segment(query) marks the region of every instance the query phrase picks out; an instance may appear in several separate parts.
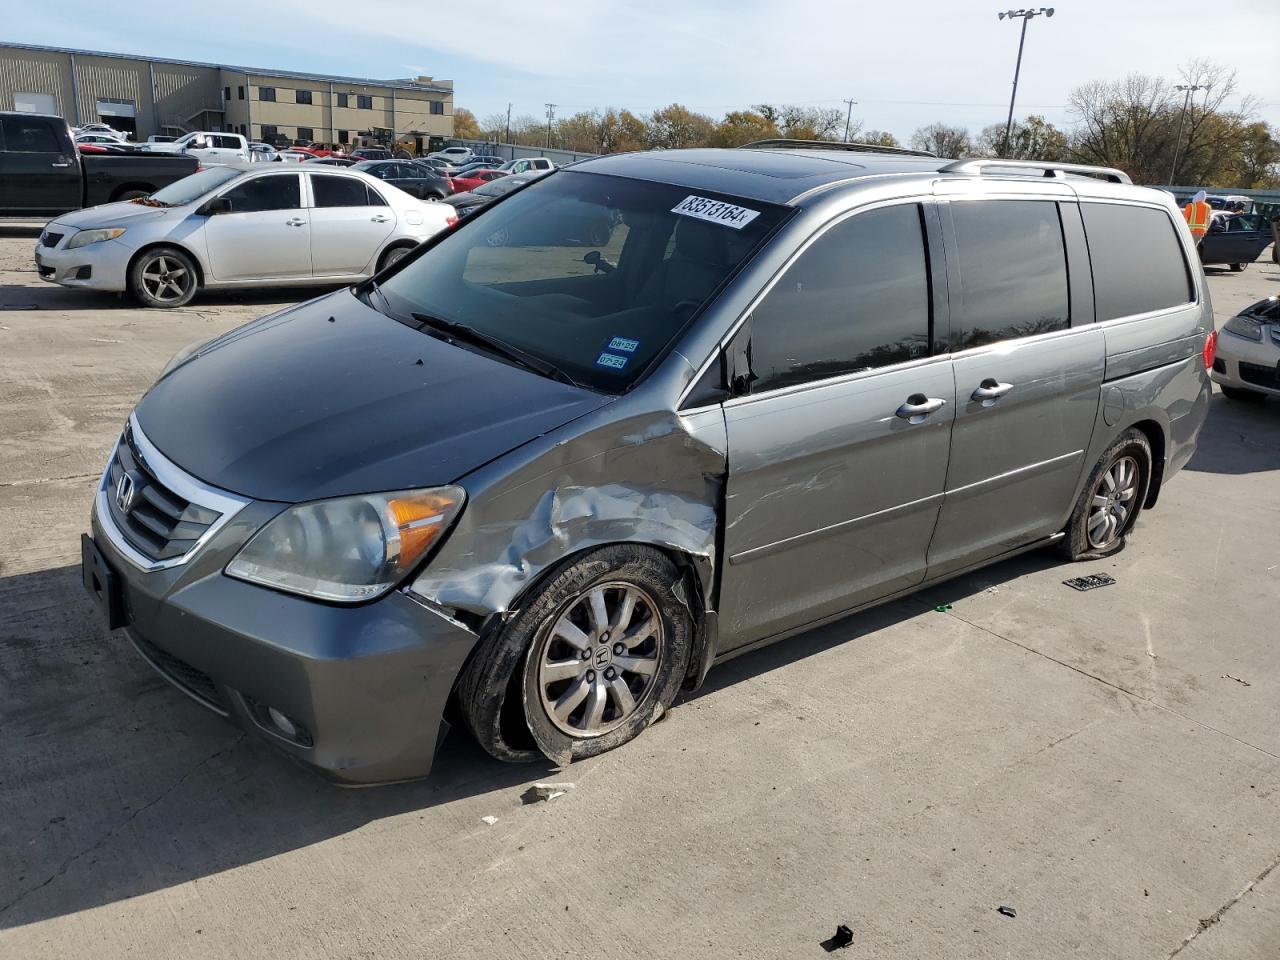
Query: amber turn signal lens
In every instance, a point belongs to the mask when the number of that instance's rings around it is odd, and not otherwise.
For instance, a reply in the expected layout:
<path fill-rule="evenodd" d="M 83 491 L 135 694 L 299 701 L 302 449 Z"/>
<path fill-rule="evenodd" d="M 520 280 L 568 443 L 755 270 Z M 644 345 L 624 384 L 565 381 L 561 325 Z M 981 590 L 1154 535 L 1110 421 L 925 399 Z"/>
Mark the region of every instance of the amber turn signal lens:
<path fill-rule="evenodd" d="M 396 565 L 400 571 L 404 571 L 416 564 L 447 526 L 446 522 L 459 503 L 457 499 L 438 493 L 423 493 L 389 499 L 386 508 L 390 528 L 398 532 L 399 547 Z"/>

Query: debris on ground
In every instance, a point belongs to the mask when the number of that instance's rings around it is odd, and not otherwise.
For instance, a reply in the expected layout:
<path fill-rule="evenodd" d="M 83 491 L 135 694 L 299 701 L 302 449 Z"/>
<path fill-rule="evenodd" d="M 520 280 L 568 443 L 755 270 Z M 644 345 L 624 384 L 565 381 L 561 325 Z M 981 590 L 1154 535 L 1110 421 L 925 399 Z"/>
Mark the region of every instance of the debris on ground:
<path fill-rule="evenodd" d="M 1233 676 L 1228 674 L 1223 674 L 1220 678 L 1232 680 L 1246 687 L 1251 686 L 1251 682 Z"/>
<path fill-rule="evenodd" d="M 1065 585 L 1082 592 L 1117 583 L 1114 577 L 1107 574 L 1095 574 L 1091 575 L 1073 578 L 1063 581 Z"/>
<path fill-rule="evenodd" d="M 997 908 L 997 913 L 1010 918 L 1016 918 L 1017 914 L 1016 910 L 1014 907 L 1006 905 L 1002 905 Z"/>
<path fill-rule="evenodd" d="M 952 604 L 944 603 L 945 604 L 940 604 L 934 607 L 934 611 L 937 612 L 944 613 L 950 611 L 952 608 Z"/>
<path fill-rule="evenodd" d="M 833 939 L 836 946 L 841 948 L 849 946 L 853 941 L 853 934 L 851 928 L 846 924 L 841 924 L 837 926 Z"/>
<path fill-rule="evenodd" d="M 526 805 L 542 801 L 549 801 L 567 793 L 575 788 L 576 784 L 568 782 L 544 783 L 535 784 L 522 794 L 522 800 Z"/>
<path fill-rule="evenodd" d="M 492 815 L 488 815 L 480 818 L 482 822 L 486 823 L 488 825 L 492 826 L 498 822 L 498 818 Z"/>

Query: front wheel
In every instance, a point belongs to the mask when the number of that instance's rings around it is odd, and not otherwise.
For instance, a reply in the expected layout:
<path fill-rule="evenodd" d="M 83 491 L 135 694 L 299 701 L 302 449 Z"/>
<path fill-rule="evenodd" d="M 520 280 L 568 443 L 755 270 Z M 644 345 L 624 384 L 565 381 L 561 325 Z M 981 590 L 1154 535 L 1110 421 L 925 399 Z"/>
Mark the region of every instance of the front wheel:
<path fill-rule="evenodd" d="M 622 544 L 597 550 L 552 574 L 502 629 L 489 637 L 474 654 L 459 683 L 458 700 L 466 724 L 487 751 L 501 759 L 526 759 L 536 755 L 530 747 L 561 763 L 598 755 L 636 738 L 674 700 L 687 668 L 693 633 L 690 611 L 674 593 L 681 573 L 666 555 L 650 547 Z"/>
<path fill-rule="evenodd" d="M 195 264 L 185 252 L 172 247 L 160 247 L 146 251 L 134 261 L 129 271 L 128 282 L 129 291 L 141 305 L 151 308 L 173 308 L 185 305 L 193 298 L 198 288 L 198 276 Z"/>
<path fill-rule="evenodd" d="M 1231 271 L 1236 272 L 1242 272 L 1246 269 L 1247 265 L 1246 263 L 1233 263 L 1229 265 Z"/>
<path fill-rule="evenodd" d="M 1097 559 L 1119 552 L 1124 546 L 1146 498 L 1150 480 L 1152 459 L 1149 441 L 1139 430 L 1130 429 L 1118 437 L 1104 453 L 1091 473 L 1066 527 L 1062 550 L 1071 561 Z"/>

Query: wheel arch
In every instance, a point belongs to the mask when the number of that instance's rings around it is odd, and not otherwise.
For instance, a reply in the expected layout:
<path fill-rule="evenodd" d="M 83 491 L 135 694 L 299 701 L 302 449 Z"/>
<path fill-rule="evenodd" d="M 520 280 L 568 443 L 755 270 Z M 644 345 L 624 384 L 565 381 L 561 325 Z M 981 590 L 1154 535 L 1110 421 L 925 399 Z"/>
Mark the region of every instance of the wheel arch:
<path fill-rule="evenodd" d="M 181 243 L 166 239 L 149 242 L 145 244 L 132 254 L 126 268 L 126 281 L 138 260 L 146 253 L 161 248 L 174 248 L 190 258 L 195 265 L 197 274 L 197 282 L 199 287 L 204 287 L 206 282 L 205 267 L 200 257 L 189 247 Z"/>
<path fill-rule="evenodd" d="M 117 185 L 108 196 L 108 202 L 117 202 L 127 193 L 134 191 L 140 191 L 145 195 L 149 195 L 156 192 L 157 188 L 152 184 L 144 182 L 128 182 Z"/>
<path fill-rule="evenodd" d="M 1167 441 L 1164 429 L 1156 420 L 1144 419 L 1131 424 L 1129 428 L 1138 430 L 1145 436 L 1151 449 L 1152 461 L 1150 465 L 1151 471 L 1146 497 L 1143 504 L 1144 509 L 1149 509 L 1156 504 L 1165 474 Z"/>

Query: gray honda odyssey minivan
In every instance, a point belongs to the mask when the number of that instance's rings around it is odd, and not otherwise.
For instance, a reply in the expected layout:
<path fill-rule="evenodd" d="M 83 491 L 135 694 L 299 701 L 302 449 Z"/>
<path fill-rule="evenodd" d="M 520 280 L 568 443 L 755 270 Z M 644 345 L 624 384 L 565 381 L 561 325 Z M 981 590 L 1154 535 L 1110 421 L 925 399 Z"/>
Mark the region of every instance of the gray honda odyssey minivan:
<path fill-rule="evenodd" d="M 85 585 L 152 666 L 191 697 L 342 783 L 368 783 L 425 776 L 449 723 L 463 725 L 496 758 L 577 760 L 628 742 L 719 660 L 1031 548 L 1054 545 L 1071 560 L 1112 554 L 1192 453 L 1207 411 L 1215 336 L 1207 288 L 1187 228 L 1167 194 L 1134 187 L 1120 171 L 1067 165 L 969 160 L 773 141 L 746 148 L 613 155 L 578 163 L 509 193 L 369 281 L 258 320 L 177 356 L 131 414 L 101 480 L 82 554 Z"/>

